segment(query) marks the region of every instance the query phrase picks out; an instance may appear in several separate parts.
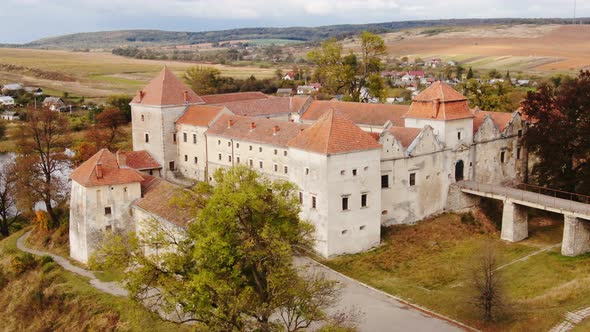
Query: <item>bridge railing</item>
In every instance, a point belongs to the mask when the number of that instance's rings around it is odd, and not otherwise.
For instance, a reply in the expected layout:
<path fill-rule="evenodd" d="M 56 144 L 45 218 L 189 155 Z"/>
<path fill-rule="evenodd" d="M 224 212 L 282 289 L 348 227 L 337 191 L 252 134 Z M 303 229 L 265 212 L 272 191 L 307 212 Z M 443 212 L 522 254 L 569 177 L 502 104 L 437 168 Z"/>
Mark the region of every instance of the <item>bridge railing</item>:
<path fill-rule="evenodd" d="M 515 188 L 544 195 L 583 203 L 590 204 L 590 196 L 575 193 L 554 189 L 522 183 L 520 183 L 515 186 Z"/>

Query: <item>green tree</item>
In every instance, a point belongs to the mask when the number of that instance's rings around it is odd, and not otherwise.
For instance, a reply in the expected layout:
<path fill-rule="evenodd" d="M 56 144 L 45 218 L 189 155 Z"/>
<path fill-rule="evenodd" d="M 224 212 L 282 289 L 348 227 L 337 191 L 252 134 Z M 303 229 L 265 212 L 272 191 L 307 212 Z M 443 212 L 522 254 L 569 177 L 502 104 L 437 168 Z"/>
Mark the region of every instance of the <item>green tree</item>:
<path fill-rule="evenodd" d="M 532 177 L 538 184 L 549 187 L 582 194 L 590 195 L 590 134 L 590 75 L 590 71 L 584 71 L 575 79 L 561 81 L 559 87 L 548 83 L 540 86 L 538 90 L 529 92 L 522 104 L 522 112 L 529 117 L 531 124 L 524 139 L 525 146 L 539 159 L 532 169 Z"/>
<path fill-rule="evenodd" d="M 131 122 L 131 108 L 130 104 L 132 100 L 131 96 L 125 95 L 112 95 L 108 97 L 106 102 L 107 108 L 113 108 L 123 112 L 124 115 L 127 122 Z"/>
<path fill-rule="evenodd" d="M 372 33 L 364 32 L 361 35 L 361 42 L 360 59 L 352 52 L 344 56 L 342 46 L 333 38 L 324 42 L 321 48 L 308 53 L 308 59 L 317 65 L 314 77 L 321 82 L 329 90 L 334 93 L 344 93 L 351 101 L 361 101 L 362 98 L 361 93 L 363 88 L 367 89 L 370 95 L 381 99 L 384 98 L 385 83 L 380 76 L 382 56 L 387 52 L 382 38 Z"/>
<path fill-rule="evenodd" d="M 202 95 L 213 94 L 218 93 L 220 86 L 223 82 L 220 77 L 221 73 L 219 69 L 213 67 L 201 66 L 190 67 L 184 74 L 184 79 L 195 92 Z"/>
<path fill-rule="evenodd" d="M 460 65 L 457 65 L 455 69 L 456 73 L 456 75 L 457 79 L 462 80 L 465 69 L 465 68 Z"/>
<path fill-rule="evenodd" d="M 92 262 L 125 261 L 135 267 L 129 271 L 126 285 L 132 294 L 139 298 L 155 289 L 160 290 L 159 297 L 173 310 L 179 303 L 192 320 L 205 324 L 212 331 L 294 331 L 308 327 L 313 322 L 330 321 L 325 309 L 336 301 L 338 293 L 335 283 L 315 274 L 308 274 L 294 265 L 294 255 L 299 251 L 310 249 L 313 226 L 299 219 L 300 208 L 294 185 L 285 181 L 270 181 L 244 165 L 227 170 L 220 169 L 214 174 L 215 186 L 202 182 L 190 191 L 185 191 L 174 202 L 178 208 L 194 211 L 197 219 L 189 225 L 187 236 L 178 236 L 156 221 L 150 221 L 140 240 L 116 238 L 113 245 L 99 250 Z"/>
<path fill-rule="evenodd" d="M 512 85 L 508 82 L 498 82 L 493 84 L 489 84 L 484 82 L 480 83 L 477 79 L 469 79 L 459 84 L 458 87 L 468 99 L 469 103 L 471 107 L 478 107 L 483 110 L 490 111 L 513 112 L 517 110 L 524 94 L 519 90 L 514 89 Z"/>
<path fill-rule="evenodd" d="M 474 77 L 474 73 L 471 66 L 470 68 L 469 66 L 469 68 L 466 78 L 466 79 L 470 80 L 468 79 L 473 79 Z"/>

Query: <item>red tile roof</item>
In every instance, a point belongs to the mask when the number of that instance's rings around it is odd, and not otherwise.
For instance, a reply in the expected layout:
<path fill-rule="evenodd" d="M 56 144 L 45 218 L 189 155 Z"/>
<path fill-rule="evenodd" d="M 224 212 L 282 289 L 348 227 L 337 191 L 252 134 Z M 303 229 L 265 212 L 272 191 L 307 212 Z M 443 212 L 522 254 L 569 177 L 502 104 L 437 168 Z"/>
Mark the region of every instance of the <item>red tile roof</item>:
<path fill-rule="evenodd" d="M 192 105 L 186 109 L 182 116 L 181 115 L 175 124 L 186 124 L 196 126 L 209 126 L 211 123 L 225 108 L 221 106 L 196 105 Z"/>
<path fill-rule="evenodd" d="M 303 129 L 308 127 L 308 125 L 263 118 L 244 117 L 235 115 L 222 115 L 206 132 L 208 136 L 218 136 L 235 139 L 278 146 L 287 146 L 287 142 L 293 138 Z M 274 131 L 275 127 L 279 128 L 275 135 Z M 251 129 L 252 123 L 254 123 L 254 129 Z M 231 125 L 227 126 L 229 121 L 231 121 Z"/>
<path fill-rule="evenodd" d="M 270 97 L 260 92 L 239 92 L 235 93 L 218 94 L 208 95 L 204 95 L 200 97 L 208 104 L 221 104 L 233 102 L 251 100 L 267 99 Z"/>
<path fill-rule="evenodd" d="M 145 88 L 137 93 L 132 102 L 137 104 L 161 106 L 174 105 L 193 104 L 204 103 L 203 99 L 200 97 L 189 87 L 165 67 L 155 78 L 151 80 Z"/>
<path fill-rule="evenodd" d="M 86 187 L 131 183 L 144 181 L 144 179 L 141 175 L 141 173 L 133 169 L 120 167 L 115 154 L 106 149 L 102 149 L 89 159 L 83 163 L 71 173 L 70 177 L 79 184 Z"/>
<path fill-rule="evenodd" d="M 313 101 L 313 97 L 306 95 L 297 95 L 290 98 L 290 112 L 301 114 L 302 114 Z"/>
<path fill-rule="evenodd" d="M 180 227 L 186 227 L 194 218 L 189 208 L 178 206 L 171 201 L 181 192 L 182 188 L 161 179 L 155 179 L 152 183 L 143 190 L 143 197 L 136 201 L 134 205 L 142 209 L 155 216 L 160 217 Z"/>
<path fill-rule="evenodd" d="M 273 97 L 273 98 L 253 100 L 248 100 L 232 102 L 228 102 L 220 104 L 228 108 L 233 113 L 236 115 L 245 116 L 260 117 L 281 114 L 285 114 L 290 112 L 290 97 Z"/>
<path fill-rule="evenodd" d="M 391 127 L 388 131 L 401 143 L 404 148 L 408 148 L 411 143 L 417 138 L 421 131 L 421 129 L 417 128 L 395 127 Z"/>
<path fill-rule="evenodd" d="M 121 167 L 126 166 L 138 170 L 162 169 L 162 166 L 157 162 L 156 162 L 148 152 L 144 150 L 139 151 L 117 151 L 116 155 L 118 163 Z"/>
<path fill-rule="evenodd" d="M 411 118 L 441 120 L 453 120 L 474 117 L 468 106 L 467 98 L 448 85 L 441 82 L 437 81 L 414 98 L 407 113 L 404 117 Z"/>
<path fill-rule="evenodd" d="M 500 132 L 504 131 L 508 126 L 514 115 L 513 113 L 484 111 L 482 110 L 476 109 L 472 111 L 475 116 L 473 127 L 473 132 L 475 135 L 485 120 L 486 116 L 490 116 L 490 117 Z"/>
<path fill-rule="evenodd" d="M 333 101 L 316 101 L 311 102 L 308 108 L 301 117 L 302 120 L 314 121 L 318 119 L 331 109 L 335 110 L 357 124 L 377 126 L 383 126 L 389 119 L 396 126 L 403 126 L 404 122 L 401 117 L 407 113 L 409 106 L 405 105 L 398 105 L 376 104 Z"/>
<path fill-rule="evenodd" d="M 288 143 L 289 147 L 330 155 L 335 154 L 374 149 L 379 149 L 380 145 L 371 135 L 365 132 L 357 126 L 350 120 L 333 109 L 327 112 L 310 127 L 304 130 Z"/>

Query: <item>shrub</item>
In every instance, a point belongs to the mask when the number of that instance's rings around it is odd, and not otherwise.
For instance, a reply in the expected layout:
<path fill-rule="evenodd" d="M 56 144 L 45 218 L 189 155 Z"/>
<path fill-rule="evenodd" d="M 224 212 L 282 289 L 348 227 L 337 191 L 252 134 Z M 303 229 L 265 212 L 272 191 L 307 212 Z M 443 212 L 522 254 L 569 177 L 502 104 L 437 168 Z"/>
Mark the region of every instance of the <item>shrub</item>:
<path fill-rule="evenodd" d="M 23 253 L 23 254 L 13 257 L 11 261 L 11 267 L 14 272 L 18 275 L 23 273 L 36 267 L 37 263 L 35 257 L 31 254 L 27 253 Z"/>
<path fill-rule="evenodd" d="M 1 269 L 0 272 L 0 290 L 1 290 L 7 285 L 9 280 L 8 279 L 5 275 L 3 271 Z"/>

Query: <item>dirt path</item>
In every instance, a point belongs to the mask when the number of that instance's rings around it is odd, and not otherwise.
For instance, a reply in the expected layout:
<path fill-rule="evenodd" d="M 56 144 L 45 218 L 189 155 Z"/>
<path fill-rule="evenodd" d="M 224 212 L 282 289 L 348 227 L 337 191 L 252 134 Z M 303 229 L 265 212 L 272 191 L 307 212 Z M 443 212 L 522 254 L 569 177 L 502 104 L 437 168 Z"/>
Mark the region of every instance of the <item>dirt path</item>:
<path fill-rule="evenodd" d="M 100 291 L 116 296 L 124 297 L 128 296 L 128 292 L 119 283 L 113 282 L 103 282 L 96 278 L 96 276 L 92 272 L 77 266 L 73 265 L 70 261 L 65 258 L 48 252 L 31 249 L 25 246 L 24 242 L 30 234 L 30 231 L 22 235 L 17 241 L 17 248 L 22 251 L 39 256 L 50 256 L 59 265 L 66 270 L 76 274 L 90 279 L 89 281 L 90 285 Z"/>

